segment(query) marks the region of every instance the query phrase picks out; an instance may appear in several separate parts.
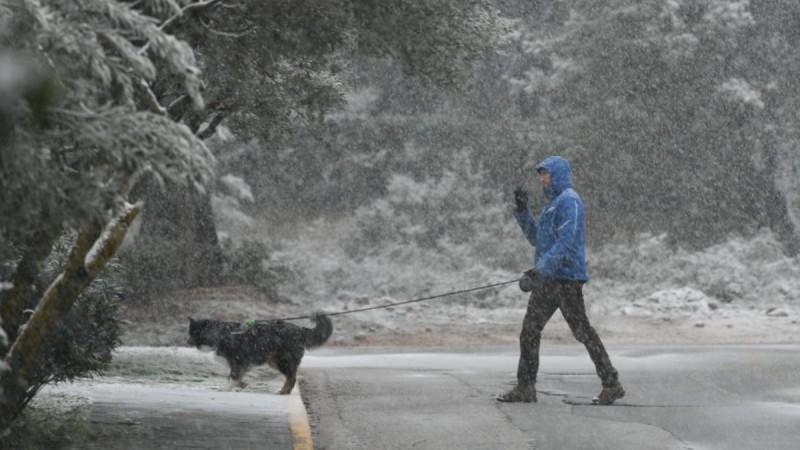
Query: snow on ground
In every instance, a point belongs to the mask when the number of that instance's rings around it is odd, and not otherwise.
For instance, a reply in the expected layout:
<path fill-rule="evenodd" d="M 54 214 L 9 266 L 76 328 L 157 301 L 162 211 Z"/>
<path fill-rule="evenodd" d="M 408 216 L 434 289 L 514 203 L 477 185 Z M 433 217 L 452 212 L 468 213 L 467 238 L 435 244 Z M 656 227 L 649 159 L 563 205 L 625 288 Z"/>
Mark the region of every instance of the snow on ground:
<path fill-rule="evenodd" d="M 165 414 L 176 408 L 185 408 L 191 418 L 200 411 L 209 411 L 227 416 L 251 409 L 253 404 L 259 405 L 258 411 L 276 407 L 279 418 L 286 414 L 285 396 L 272 395 L 278 392 L 283 384 L 283 376 L 268 367 L 253 368 L 244 378 L 248 385 L 245 392 L 216 392 L 221 388 L 228 388 L 227 367 L 209 352 L 201 352 L 193 348 L 159 347 L 122 347 L 116 350 L 110 367 L 100 374 L 72 382 L 44 386 L 32 401 L 22 417 L 14 424 L 12 433 L 0 437 L 0 448 L 52 449 L 57 448 L 83 448 L 98 435 L 113 435 L 116 441 L 125 433 L 134 433 L 140 424 L 141 407 L 156 408 Z M 129 415 L 97 418 L 96 408 L 110 402 L 135 405 Z M 117 444 L 116 448 L 131 448 L 123 444 Z M 180 436 L 176 435 L 176 442 L 181 442 Z"/>

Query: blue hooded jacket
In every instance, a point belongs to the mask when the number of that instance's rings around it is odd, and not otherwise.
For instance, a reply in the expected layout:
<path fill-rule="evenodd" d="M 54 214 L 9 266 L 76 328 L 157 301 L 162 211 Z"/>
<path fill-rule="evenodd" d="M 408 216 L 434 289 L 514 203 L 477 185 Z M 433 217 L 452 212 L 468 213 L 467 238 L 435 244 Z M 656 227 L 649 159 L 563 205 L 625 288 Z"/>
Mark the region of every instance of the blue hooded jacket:
<path fill-rule="evenodd" d="M 528 241 L 535 247 L 534 268 L 543 280 L 569 280 L 588 281 L 585 259 L 584 228 L 584 208 L 582 200 L 572 187 L 571 170 L 568 162 L 563 157 L 551 156 L 535 166 L 536 171 L 543 169 L 550 173 L 552 182 L 544 191 L 548 203 L 541 212 L 538 225 L 529 209 L 519 212 L 515 210 L 514 215 Z"/>

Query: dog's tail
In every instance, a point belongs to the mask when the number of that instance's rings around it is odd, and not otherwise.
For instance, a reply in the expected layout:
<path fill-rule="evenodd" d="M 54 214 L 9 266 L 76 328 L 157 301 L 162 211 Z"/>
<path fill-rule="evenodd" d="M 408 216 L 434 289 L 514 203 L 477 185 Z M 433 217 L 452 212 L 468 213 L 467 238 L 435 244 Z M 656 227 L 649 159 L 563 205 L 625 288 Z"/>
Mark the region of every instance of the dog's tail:
<path fill-rule="evenodd" d="M 321 346 L 327 341 L 332 334 L 333 330 L 333 326 L 331 321 L 323 312 L 317 312 L 312 315 L 311 320 L 317 323 L 313 329 L 306 328 L 304 333 L 305 337 L 305 347 L 309 349 Z"/>

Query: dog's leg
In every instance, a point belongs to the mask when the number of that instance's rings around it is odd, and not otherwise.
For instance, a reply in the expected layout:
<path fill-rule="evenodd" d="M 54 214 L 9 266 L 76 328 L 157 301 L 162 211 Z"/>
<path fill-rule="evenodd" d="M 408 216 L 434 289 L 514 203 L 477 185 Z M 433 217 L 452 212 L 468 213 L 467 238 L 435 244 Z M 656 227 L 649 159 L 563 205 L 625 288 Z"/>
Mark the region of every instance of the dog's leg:
<path fill-rule="evenodd" d="M 237 387 L 243 389 L 248 385 L 243 382 L 243 377 L 245 373 L 247 368 L 239 365 L 235 363 L 231 363 L 229 368 L 231 368 L 229 377 L 230 379 L 230 383 L 228 387 L 220 389 L 222 391 L 230 391 Z"/>
<path fill-rule="evenodd" d="M 295 373 L 291 375 L 287 375 L 286 378 L 284 385 L 280 392 L 280 395 L 286 395 L 290 394 L 296 382 L 296 373 Z"/>
<path fill-rule="evenodd" d="M 296 376 L 300 361 L 299 359 L 289 358 L 279 358 L 276 362 L 278 370 L 286 377 L 284 385 L 279 393 L 282 395 L 286 395 L 290 394 L 296 382 Z"/>
<path fill-rule="evenodd" d="M 235 379 L 231 378 L 230 387 L 228 390 L 230 390 L 234 388 L 238 388 L 243 389 L 247 387 L 247 383 L 245 383 L 240 377 L 239 379 Z"/>

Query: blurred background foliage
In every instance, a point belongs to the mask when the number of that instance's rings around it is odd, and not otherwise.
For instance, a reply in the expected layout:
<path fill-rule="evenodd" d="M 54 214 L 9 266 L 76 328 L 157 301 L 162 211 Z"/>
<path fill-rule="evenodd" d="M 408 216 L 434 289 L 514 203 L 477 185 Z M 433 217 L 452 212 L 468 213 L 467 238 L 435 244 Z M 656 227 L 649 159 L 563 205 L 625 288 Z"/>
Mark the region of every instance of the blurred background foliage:
<path fill-rule="evenodd" d="M 166 24 L 165 29 L 192 48 L 202 82 L 202 108 L 197 108 L 196 77 L 170 71 L 170 58 L 157 58 L 139 68 L 167 119 L 185 125 L 216 157 L 216 178 L 200 193 L 163 176 L 138 179 L 130 195 L 146 204 L 132 241 L 121 253 L 132 295 L 148 298 L 166 290 L 233 283 L 255 284 L 272 293 L 285 268 L 270 268 L 268 238 L 316 221 L 346 222 L 348 227 L 338 229 L 348 256 L 356 260 L 374 256 L 397 242 L 480 260 L 484 264 L 511 269 L 521 262 L 509 253 L 518 238 L 508 216 L 513 188 L 521 185 L 533 191 L 532 209 L 543 207 L 532 167 L 547 155 L 560 154 L 572 161 L 575 183 L 587 206 L 587 236 L 590 246 L 635 242 L 640 234 L 665 235 L 670 246 L 698 249 L 767 229 L 774 233 L 788 256 L 798 255 L 800 216 L 800 138 L 796 127 L 800 86 L 794 72 L 800 59 L 799 4 L 786 0 L 765 3 L 746 0 L 536 0 L 476 1 L 455 7 L 451 2 L 301 1 L 229 1 L 198 4 L 153 0 L 135 4 L 140 11 Z M 100 210 L 117 193 L 112 193 L 90 204 Z M 122 77 L 121 89 L 133 98 L 133 84 Z M 35 92 L 52 93 L 45 76 Z M 17 231 L 39 216 L 27 212 Z M 72 211 L 81 212 L 87 203 L 78 201 Z M 99 181 L 85 178 L 91 188 Z"/>
<path fill-rule="evenodd" d="M 413 223 L 425 228 L 426 245 L 434 245 L 438 238 L 463 234 L 451 219 L 468 207 L 476 218 L 493 206 L 510 203 L 510 193 L 517 184 L 538 191 L 531 167 L 549 154 L 562 154 L 573 163 L 575 185 L 587 204 L 587 232 L 590 245 L 630 240 L 641 233 L 667 233 L 673 246 L 703 248 L 739 235 L 751 235 L 763 227 L 774 231 L 790 256 L 798 253 L 798 166 L 797 105 L 800 89 L 792 70 L 799 62 L 797 20 L 800 6 L 794 2 L 759 2 L 720 0 L 621 0 L 597 2 L 543 0 L 532 2 L 503 2 L 503 14 L 513 20 L 509 43 L 472 64 L 475 79 L 452 90 L 404 76 L 396 61 L 359 56 L 352 62 L 355 74 L 345 108 L 326 115 L 321 125 L 293 127 L 291 135 L 277 143 L 236 141 L 225 144 L 240 151 L 222 158 L 222 170 L 238 173 L 253 187 L 253 211 L 262 212 L 268 221 L 292 221 L 360 214 L 366 252 L 380 244 L 375 229 L 389 239 L 410 208 L 422 211 Z M 463 164 L 478 172 L 443 201 L 437 193 L 454 176 L 465 177 Z M 419 198 L 398 203 L 392 196 L 399 182 L 416 185 Z M 499 213 L 482 226 L 499 229 L 507 217 Z"/>

